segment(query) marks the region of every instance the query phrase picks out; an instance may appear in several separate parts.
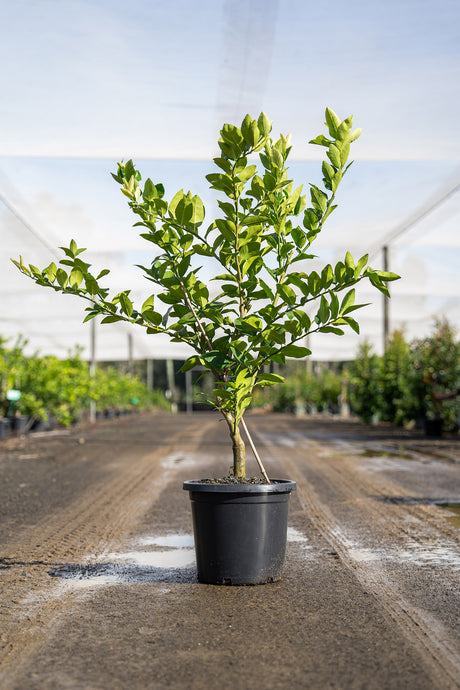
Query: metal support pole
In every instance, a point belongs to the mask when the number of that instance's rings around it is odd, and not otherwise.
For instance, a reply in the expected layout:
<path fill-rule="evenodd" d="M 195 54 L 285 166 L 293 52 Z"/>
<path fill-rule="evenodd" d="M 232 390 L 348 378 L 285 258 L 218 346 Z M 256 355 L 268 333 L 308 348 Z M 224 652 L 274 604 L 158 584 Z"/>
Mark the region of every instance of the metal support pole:
<path fill-rule="evenodd" d="M 129 333 L 128 336 L 128 372 L 131 376 L 133 372 L 133 338 L 131 333 Z"/>
<path fill-rule="evenodd" d="M 385 353 L 387 345 L 389 336 L 389 298 L 383 295 L 383 350 Z M 384 245 L 382 249 L 383 255 L 383 270 L 387 272 L 389 271 L 388 249 L 388 245 Z"/>
<path fill-rule="evenodd" d="M 166 362 L 166 367 L 167 383 L 169 395 L 169 399 L 171 400 L 171 410 L 173 413 L 177 412 L 177 404 L 175 400 L 175 388 L 174 365 L 173 360 L 169 359 Z"/>
<path fill-rule="evenodd" d="M 192 371 L 188 370 L 185 374 L 186 401 L 186 410 L 187 414 L 191 414 L 193 411 L 193 398 L 192 375 Z"/>
<path fill-rule="evenodd" d="M 91 327 L 90 328 L 90 375 L 92 379 L 95 377 L 96 367 L 96 322 L 94 318 L 90 322 Z M 94 423 L 96 419 L 96 403 L 94 399 L 90 399 L 90 422 Z"/>
<path fill-rule="evenodd" d="M 147 359 L 146 364 L 146 374 L 147 388 L 149 391 L 153 391 L 154 383 L 154 365 L 153 367 L 154 362 L 153 359 Z"/>

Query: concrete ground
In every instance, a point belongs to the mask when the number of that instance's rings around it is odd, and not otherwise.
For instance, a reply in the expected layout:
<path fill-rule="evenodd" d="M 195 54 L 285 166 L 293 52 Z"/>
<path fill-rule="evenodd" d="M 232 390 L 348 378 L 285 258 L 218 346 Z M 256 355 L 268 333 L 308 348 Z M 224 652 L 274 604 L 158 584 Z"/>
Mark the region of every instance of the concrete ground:
<path fill-rule="evenodd" d="M 435 440 L 387 426 L 371 427 L 352 421 L 282 415 L 247 415 L 247 423 L 271 476 L 293 478 L 299 485 L 291 500 L 285 573 L 281 582 L 257 587 L 216 587 L 196 583 L 189 497 L 181 488 L 184 479 L 226 475 L 232 459 L 226 431 L 217 414 L 199 413 L 192 415 L 133 415 L 66 432 L 36 434 L 0 442 L 0 688 L 5 689 L 202 689 L 390 689 L 437 690 L 460 687 L 459 608 L 460 560 L 458 514 L 440 504 L 460 504 L 460 447 L 458 437 Z M 248 449 L 250 473 L 257 473 Z"/>

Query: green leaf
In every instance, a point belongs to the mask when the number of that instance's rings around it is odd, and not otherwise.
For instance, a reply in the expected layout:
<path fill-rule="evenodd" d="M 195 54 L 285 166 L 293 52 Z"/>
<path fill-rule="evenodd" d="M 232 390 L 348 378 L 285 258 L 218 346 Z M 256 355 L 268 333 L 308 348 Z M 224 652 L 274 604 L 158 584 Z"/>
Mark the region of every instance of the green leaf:
<path fill-rule="evenodd" d="M 51 282 L 54 282 L 56 275 L 57 270 L 56 266 L 54 262 L 52 262 L 48 267 L 44 269 L 44 272 L 48 278 Z"/>
<path fill-rule="evenodd" d="M 310 191 L 311 195 L 312 205 L 322 213 L 326 212 L 327 204 L 327 200 L 328 202 L 327 196 L 324 192 L 314 185 L 311 185 Z"/>
<path fill-rule="evenodd" d="M 68 276 L 65 270 L 60 268 L 57 269 L 56 277 L 59 284 L 62 288 L 66 287 L 68 283 Z"/>
<path fill-rule="evenodd" d="M 189 220 L 189 222 L 195 226 L 201 225 L 205 217 L 205 211 L 203 203 L 201 199 L 196 194 L 192 199 L 191 210 Z"/>
<path fill-rule="evenodd" d="M 90 313 L 83 319 L 83 323 L 85 323 L 93 319 L 94 318 L 99 315 L 99 312 L 97 311 L 90 311 Z"/>
<path fill-rule="evenodd" d="M 387 282 L 388 282 L 400 279 L 400 277 L 398 274 L 391 272 L 376 270 L 374 272 L 382 281 Z"/>
<path fill-rule="evenodd" d="M 265 282 L 261 279 L 259 279 L 259 282 L 260 286 L 264 293 L 266 297 L 272 301 L 274 300 L 274 296 L 273 292 L 266 282 Z"/>
<path fill-rule="evenodd" d="M 375 271 L 368 268 L 365 272 L 365 274 L 369 279 L 372 285 L 378 289 L 381 293 L 388 297 L 390 297 L 389 291 L 386 285 L 382 281 Z"/>
<path fill-rule="evenodd" d="M 328 263 L 323 269 L 321 273 L 321 283 L 323 288 L 328 288 L 331 284 L 334 278 L 332 266 Z"/>
<path fill-rule="evenodd" d="M 341 160 L 340 151 L 336 144 L 335 143 L 331 143 L 328 150 L 327 154 L 331 162 L 336 168 L 340 168 L 341 166 Z"/>
<path fill-rule="evenodd" d="M 219 157 L 213 159 L 215 164 L 225 172 L 225 173 L 230 174 L 232 171 L 232 165 L 228 159 L 227 159 Z"/>
<path fill-rule="evenodd" d="M 238 174 L 238 180 L 245 182 L 251 178 L 255 173 L 257 169 L 256 165 L 251 165 L 241 170 Z"/>
<path fill-rule="evenodd" d="M 320 145 L 325 147 L 329 147 L 333 142 L 329 139 L 328 139 L 323 135 L 319 135 L 314 139 L 309 141 L 310 144 Z"/>
<path fill-rule="evenodd" d="M 144 200 L 149 201 L 150 201 L 158 197 L 158 193 L 156 187 L 150 178 L 148 178 L 145 183 L 142 197 L 143 196 Z"/>
<path fill-rule="evenodd" d="M 105 317 L 101 320 L 101 324 L 113 323 L 116 322 L 121 321 L 123 320 L 121 316 L 114 315 L 110 315 Z"/>
<path fill-rule="evenodd" d="M 147 309 L 143 311 L 142 312 L 142 316 L 145 320 L 151 324 L 158 326 L 162 323 L 162 316 L 159 312 L 155 312 L 155 311 L 151 309 Z"/>
<path fill-rule="evenodd" d="M 277 182 L 275 176 L 268 172 L 265 172 L 263 179 L 263 183 L 267 191 L 273 191 L 275 188 Z"/>
<path fill-rule="evenodd" d="M 341 304 L 339 313 L 342 315 L 347 313 L 355 304 L 355 289 L 351 289 L 345 296 Z"/>
<path fill-rule="evenodd" d="M 335 174 L 331 180 L 331 188 L 334 193 L 336 192 L 339 185 L 342 179 L 343 174 L 341 170 L 338 170 Z"/>
<path fill-rule="evenodd" d="M 230 143 L 238 147 L 243 146 L 244 142 L 244 138 L 240 129 L 234 125 L 227 123 L 225 123 L 222 128 L 221 133 L 222 139 L 226 142 Z"/>
<path fill-rule="evenodd" d="M 331 315 L 332 319 L 336 319 L 339 313 L 339 300 L 336 294 L 332 292 L 329 306 L 331 313 Z"/>
<path fill-rule="evenodd" d="M 229 400 L 233 400 L 235 397 L 235 391 L 232 389 L 217 388 L 212 391 L 214 395 L 218 398 Z"/>
<path fill-rule="evenodd" d="M 99 287 L 97 282 L 93 276 L 89 274 L 88 273 L 85 277 L 85 284 L 87 292 L 92 296 L 96 295 L 99 291 Z"/>
<path fill-rule="evenodd" d="M 188 371 L 201 364 L 201 360 L 199 356 L 197 355 L 193 355 L 186 360 L 184 364 L 180 369 L 179 371 L 183 373 L 187 372 Z"/>
<path fill-rule="evenodd" d="M 272 127 L 272 122 L 263 111 L 259 116 L 257 123 L 260 132 L 263 137 L 268 137 L 271 131 Z"/>
<path fill-rule="evenodd" d="M 76 289 L 80 286 L 83 280 L 83 275 L 82 271 L 78 269 L 75 269 L 71 271 L 69 278 L 69 283 L 71 288 Z"/>
<path fill-rule="evenodd" d="M 368 254 L 367 254 L 362 257 L 359 260 L 356 266 L 355 272 L 354 273 L 354 277 L 356 278 L 361 274 L 362 270 L 366 265 L 368 260 Z"/>
<path fill-rule="evenodd" d="M 350 252 L 348 250 L 345 257 L 345 266 L 349 269 L 353 270 L 354 273 L 355 267 L 354 260 Z"/>
<path fill-rule="evenodd" d="M 337 137 L 337 132 L 340 125 L 340 120 L 334 111 L 327 106 L 325 113 L 326 123 L 328 127 L 330 135 L 335 138 Z"/>
<path fill-rule="evenodd" d="M 222 219 L 218 218 L 220 219 L 216 219 L 216 223 L 217 227 L 225 239 L 230 242 L 235 242 L 236 227 L 232 220 Z"/>
<path fill-rule="evenodd" d="M 96 278 L 97 281 L 106 275 L 108 275 L 110 272 L 110 270 L 106 269 L 103 269 L 98 275 Z"/>
<path fill-rule="evenodd" d="M 291 232 L 291 235 L 297 247 L 297 248 L 301 249 L 305 244 L 306 242 L 306 238 L 305 233 L 302 229 L 297 227 L 298 228 L 293 228 Z"/>
<path fill-rule="evenodd" d="M 296 293 L 294 291 L 289 285 L 285 284 L 279 284 L 277 287 L 277 292 L 282 298 L 285 302 L 291 305 L 296 303 L 297 299 Z"/>
<path fill-rule="evenodd" d="M 283 327 L 275 327 L 267 329 L 263 332 L 264 340 L 276 342 L 278 344 L 284 345 L 285 341 L 285 335 Z"/>
<path fill-rule="evenodd" d="M 306 297 L 309 293 L 308 282 L 308 278 L 305 274 L 289 273 L 286 278 L 286 282 L 295 285 Z"/>
<path fill-rule="evenodd" d="M 35 278 L 41 279 L 42 277 L 41 271 L 35 266 L 31 264 L 29 264 L 29 266 L 30 270 L 34 277 Z"/>
<path fill-rule="evenodd" d="M 344 319 L 348 325 L 359 335 L 360 331 L 359 325 L 357 321 L 351 317 L 348 316 Z"/>
<path fill-rule="evenodd" d="M 334 167 L 325 161 L 323 161 L 322 165 L 322 169 L 323 175 L 326 181 L 330 183 L 331 183 L 335 176 L 336 171 Z"/>
<path fill-rule="evenodd" d="M 343 121 L 342 122 L 337 129 L 336 138 L 341 141 L 349 140 L 349 136 L 353 122 L 353 118 L 354 117 L 350 116 Z"/>
<path fill-rule="evenodd" d="M 153 309 L 154 305 L 154 295 L 152 294 L 145 300 L 141 308 L 141 314 L 145 311 Z"/>
<path fill-rule="evenodd" d="M 309 331 L 311 324 L 311 320 L 307 313 L 299 309 L 295 309 L 294 312 L 296 317 L 303 328 L 305 333 Z"/>
<path fill-rule="evenodd" d="M 179 202 L 183 200 L 184 194 L 183 190 L 181 189 L 176 193 L 172 199 L 169 204 L 169 211 L 172 217 L 176 217 L 176 210 L 179 203 Z"/>
<path fill-rule="evenodd" d="M 202 355 L 200 359 L 201 359 L 202 364 L 210 368 L 214 368 L 218 370 L 224 368 L 232 363 L 227 359 L 226 354 L 217 350 L 213 350 Z"/>
<path fill-rule="evenodd" d="M 129 317 L 130 317 L 133 311 L 133 305 L 131 301 L 128 297 L 126 293 L 120 293 L 118 297 L 119 297 L 120 305 L 123 312 Z"/>
<path fill-rule="evenodd" d="M 349 155 L 350 149 L 350 144 L 351 143 L 347 142 L 342 145 L 340 152 L 340 167 L 344 167 L 347 161 Z"/>
<path fill-rule="evenodd" d="M 320 303 L 320 307 L 318 311 L 317 316 L 319 320 L 319 323 L 326 323 L 328 320 L 330 315 L 330 311 L 328 303 L 324 295 L 322 295 Z"/>
<path fill-rule="evenodd" d="M 279 375 L 267 373 L 260 373 L 257 379 L 257 385 L 264 386 L 271 385 L 275 385 L 279 383 L 284 383 L 284 377 Z"/>
<path fill-rule="evenodd" d="M 319 329 L 319 332 L 324 333 L 332 333 L 338 335 L 344 335 L 344 331 L 342 329 L 332 326 L 324 326 Z"/>
<path fill-rule="evenodd" d="M 235 209 L 233 205 L 233 204 L 224 201 L 218 200 L 218 205 L 228 219 L 232 219 L 234 220 L 235 213 Z"/>
<path fill-rule="evenodd" d="M 296 358 L 302 358 L 307 356 L 311 354 L 311 350 L 305 347 L 299 346 L 292 344 L 290 344 L 283 347 L 278 353 L 284 356 Z"/>
<path fill-rule="evenodd" d="M 246 333 L 256 334 L 263 330 L 263 324 L 260 318 L 253 316 L 247 316 L 249 317 L 235 319 L 234 323 L 237 328 L 242 331 Z"/>
<path fill-rule="evenodd" d="M 308 277 L 308 283 L 309 291 L 314 297 L 318 294 L 321 289 L 321 280 L 319 275 L 313 270 Z"/>
<path fill-rule="evenodd" d="M 361 128 L 357 128 L 351 133 L 350 138 L 350 142 L 352 142 L 356 140 L 361 135 L 362 131 L 362 129 Z"/>
<path fill-rule="evenodd" d="M 249 114 L 247 114 L 244 119 L 241 126 L 241 131 L 245 141 L 248 145 L 252 147 L 256 145 L 259 140 L 260 134 L 257 122 L 251 118 Z"/>

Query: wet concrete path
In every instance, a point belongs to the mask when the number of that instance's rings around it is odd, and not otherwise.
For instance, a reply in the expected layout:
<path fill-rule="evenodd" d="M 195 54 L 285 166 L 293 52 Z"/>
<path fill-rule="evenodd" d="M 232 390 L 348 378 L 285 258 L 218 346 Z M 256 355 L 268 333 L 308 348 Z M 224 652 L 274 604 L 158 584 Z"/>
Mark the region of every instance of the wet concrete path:
<path fill-rule="evenodd" d="M 182 480 L 226 473 L 231 461 L 225 427 L 214 414 L 202 413 L 190 416 L 138 415 L 54 436 L 44 435 L 4 442 L 0 447 L 0 534 L 3 540 L 0 556 L 0 684 L 1 688 L 178 688 L 392 688 L 460 688 L 459 612 L 460 533 L 439 503 L 460 502 L 460 448 L 458 439 L 428 440 L 419 435 L 384 427 L 369 427 L 353 422 L 274 415 L 249 415 L 247 421 L 270 475 L 295 478 L 299 490 L 292 496 L 285 577 L 279 583 L 256 587 L 212 587 L 196 583 L 189 499 L 181 488 Z"/>

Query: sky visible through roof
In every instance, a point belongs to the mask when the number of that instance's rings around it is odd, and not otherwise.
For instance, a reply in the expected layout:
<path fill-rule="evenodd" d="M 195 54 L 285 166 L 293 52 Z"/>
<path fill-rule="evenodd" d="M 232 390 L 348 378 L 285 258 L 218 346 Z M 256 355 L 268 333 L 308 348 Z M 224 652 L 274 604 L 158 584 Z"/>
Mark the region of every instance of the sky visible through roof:
<path fill-rule="evenodd" d="M 390 243 L 391 268 L 404 276 L 393 288 L 392 327 L 405 327 L 409 337 L 427 333 L 435 315 L 443 314 L 460 327 L 457 280 L 460 261 L 458 191 L 438 202 L 460 182 L 459 34 L 460 12 L 457 1 L 313 2 L 294 0 L 141 1 L 133 5 L 116 1 L 2 1 L 0 52 L 3 68 L 0 74 L 0 194 L 5 203 L 0 204 L 0 335 L 13 337 L 21 331 L 36 347 L 63 355 L 77 341 L 88 350 L 88 326 L 81 326 L 82 308 L 63 297 L 48 295 L 14 271 L 8 258 L 22 253 L 27 260 L 42 267 L 53 258 L 49 250 L 74 238 L 90 249 L 91 262 L 113 268 L 113 287 L 127 288 L 132 284 L 140 299 L 149 286 L 136 277 L 130 264 L 145 256 L 146 248 L 131 227 L 133 220 L 110 174 L 118 160 L 134 157 L 146 175 L 165 183 L 168 197 L 183 187 L 201 195 L 208 206 L 208 220 L 216 208 L 203 175 L 211 171 L 208 161 L 215 155 L 218 130 L 224 121 L 239 123 L 248 111 L 255 117 L 262 109 L 274 120 L 274 134 L 292 132 L 294 146 L 291 169 L 297 183 L 320 182 L 319 148 L 307 142 L 321 131 L 326 104 L 345 117 L 351 113 L 364 133 L 353 149 L 355 162 L 344 181 L 337 210 L 315 249 L 323 262 L 337 260 L 348 248 L 358 255 L 372 249 L 376 266 L 381 264 L 380 246 L 432 204 L 434 208 Z M 378 295 L 370 295 L 374 304 L 363 312 L 362 333 L 381 349 L 381 303 Z M 357 337 L 318 342 L 317 358 L 350 358 L 356 352 Z M 180 351 L 135 334 L 135 356 L 164 356 Z M 109 335 L 100 336 L 99 347 L 115 357 L 126 350 L 126 334 L 109 329 Z"/>

